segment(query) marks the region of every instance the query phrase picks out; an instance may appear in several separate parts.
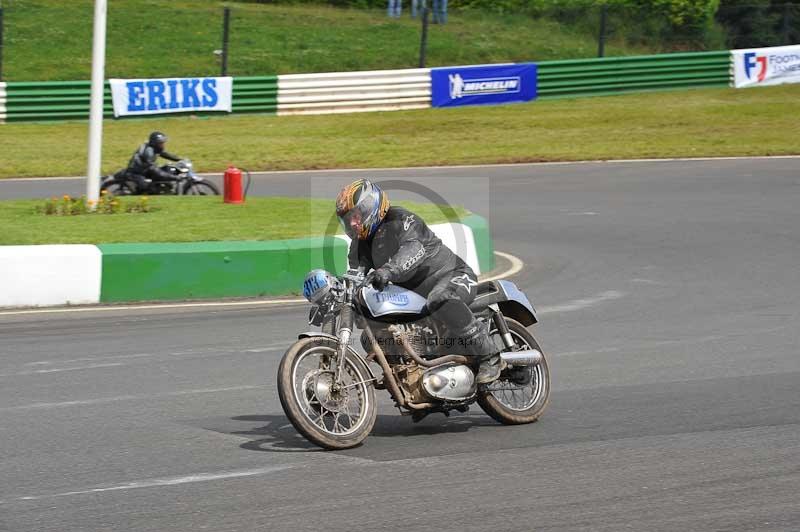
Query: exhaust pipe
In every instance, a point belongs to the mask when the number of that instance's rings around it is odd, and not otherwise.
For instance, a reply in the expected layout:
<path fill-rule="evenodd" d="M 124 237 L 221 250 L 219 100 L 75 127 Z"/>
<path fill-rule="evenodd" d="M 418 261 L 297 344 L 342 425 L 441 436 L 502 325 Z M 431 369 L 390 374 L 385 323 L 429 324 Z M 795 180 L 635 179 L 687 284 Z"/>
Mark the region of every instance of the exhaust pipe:
<path fill-rule="evenodd" d="M 542 353 L 538 350 L 532 348 L 531 350 L 527 350 L 512 352 L 503 352 L 499 354 L 501 358 L 508 366 L 533 366 L 538 364 L 542 361 L 543 357 Z"/>

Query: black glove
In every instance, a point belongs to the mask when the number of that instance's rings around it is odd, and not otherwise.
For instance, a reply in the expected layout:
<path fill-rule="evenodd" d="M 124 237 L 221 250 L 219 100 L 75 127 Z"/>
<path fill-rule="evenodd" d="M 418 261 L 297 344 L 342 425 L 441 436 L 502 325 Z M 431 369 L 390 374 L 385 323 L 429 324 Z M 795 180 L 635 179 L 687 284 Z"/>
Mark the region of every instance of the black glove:
<path fill-rule="evenodd" d="M 384 289 L 388 284 L 390 275 L 388 271 L 384 269 L 380 268 L 375 270 L 368 275 L 366 281 L 367 284 L 371 284 L 375 289 L 380 291 Z"/>
<path fill-rule="evenodd" d="M 177 177 L 169 171 L 162 168 L 157 168 L 157 172 L 159 180 L 164 181 L 177 181 Z"/>

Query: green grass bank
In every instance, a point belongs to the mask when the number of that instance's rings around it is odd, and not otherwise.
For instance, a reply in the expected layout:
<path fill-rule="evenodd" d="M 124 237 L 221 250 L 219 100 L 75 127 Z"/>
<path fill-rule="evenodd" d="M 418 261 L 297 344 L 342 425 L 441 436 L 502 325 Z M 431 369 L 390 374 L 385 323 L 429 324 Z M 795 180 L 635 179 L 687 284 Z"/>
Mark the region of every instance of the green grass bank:
<path fill-rule="evenodd" d="M 252 171 L 500 163 L 625 158 L 784 155 L 800 153 L 800 124 L 795 118 L 800 110 L 800 84 L 747 90 L 709 89 L 564 100 L 547 100 L 518 105 L 336 115 L 282 117 L 245 115 L 205 118 L 164 118 L 104 122 L 103 170 L 106 174 L 125 166 L 131 154 L 153 128 L 163 129 L 171 136 L 169 150 L 192 159 L 199 171 L 221 171 L 231 162 Z M 7 124 L 0 126 L 0 144 L 4 148 L 0 161 L 0 177 L 84 175 L 86 168 L 88 126 L 86 122 L 51 124 Z"/>
<path fill-rule="evenodd" d="M 417 67 L 421 27 L 418 19 L 410 19 L 408 8 L 401 19 L 388 19 L 383 9 L 346 9 L 320 5 L 284 5 L 236 3 L 213 0 L 113 0 L 108 6 L 106 78 L 210 76 L 220 74 L 220 61 L 212 52 L 221 48 L 223 5 L 229 5 L 232 11 L 228 74 L 241 76 Z M 592 57 L 597 53 L 596 28 L 578 29 L 547 20 L 537 20 L 524 16 L 452 11 L 445 26 L 430 25 L 427 66 L 434 66 Z M 84 80 L 90 78 L 93 0 L 4 0 L 5 20 L 4 81 Z M 606 50 L 607 55 L 632 55 L 653 52 L 650 48 L 629 46 L 612 36 Z"/>

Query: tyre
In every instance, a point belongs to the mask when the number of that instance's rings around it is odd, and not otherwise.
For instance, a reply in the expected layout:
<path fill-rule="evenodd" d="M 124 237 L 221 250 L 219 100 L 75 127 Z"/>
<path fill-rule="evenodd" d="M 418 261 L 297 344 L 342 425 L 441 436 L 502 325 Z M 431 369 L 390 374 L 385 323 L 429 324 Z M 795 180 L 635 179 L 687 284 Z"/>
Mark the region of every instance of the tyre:
<path fill-rule="evenodd" d="M 483 387 L 479 391 L 477 402 L 485 413 L 501 423 L 510 425 L 532 423 L 540 417 L 546 408 L 549 401 L 550 391 L 550 376 L 547 360 L 543 353 L 542 361 L 534 367 L 509 367 L 504 370 L 499 379 Z M 522 324 L 510 318 L 505 318 L 510 332 L 518 349 L 534 349 L 542 351 L 535 339 Z M 498 332 L 493 330 L 493 335 Z"/>
<path fill-rule="evenodd" d="M 328 449 L 346 449 L 359 445 L 369 435 L 375 422 L 377 411 L 372 376 L 364 361 L 357 355 L 348 351 L 342 372 L 343 390 L 333 390 L 337 352 L 337 343 L 329 338 L 312 337 L 302 339 L 294 343 L 283 356 L 278 371 L 278 392 L 283 409 L 292 424 L 303 436 L 316 445 Z"/>
<path fill-rule="evenodd" d="M 216 185 L 208 181 L 190 181 L 185 186 L 183 190 L 183 195 L 219 195 L 220 193 Z"/>
<path fill-rule="evenodd" d="M 103 184 L 100 189 L 101 195 L 104 190 L 109 194 L 115 196 L 135 195 L 137 190 L 137 185 L 132 181 L 125 181 L 120 181 L 122 182 L 114 181 Z"/>

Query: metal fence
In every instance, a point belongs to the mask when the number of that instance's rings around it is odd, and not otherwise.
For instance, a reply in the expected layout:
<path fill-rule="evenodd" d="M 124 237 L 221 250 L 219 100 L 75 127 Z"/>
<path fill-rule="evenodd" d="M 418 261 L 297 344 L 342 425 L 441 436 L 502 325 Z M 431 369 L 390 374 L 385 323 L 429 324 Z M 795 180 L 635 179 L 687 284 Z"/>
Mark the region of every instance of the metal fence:
<path fill-rule="evenodd" d="M 430 69 L 408 69 L 364 72 L 306 74 L 278 76 L 278 115 L 337 113 L 344 113 L 426 108 L 430 106 L 431 96 Z"/>
<path fill-rule="evenodd" d="M 579 97 L 658 90 L 728 86 L 730 82 L 730 51 L 657 55 L 544 62 L 539 64 L 539 98 Z"/>
<path fill-rule="evenodd" d="M 0 123 L 5 122 L 6 118 L 6 105 L 7 101 L 6 88 L 6 83 L 0 81 Z"/>

